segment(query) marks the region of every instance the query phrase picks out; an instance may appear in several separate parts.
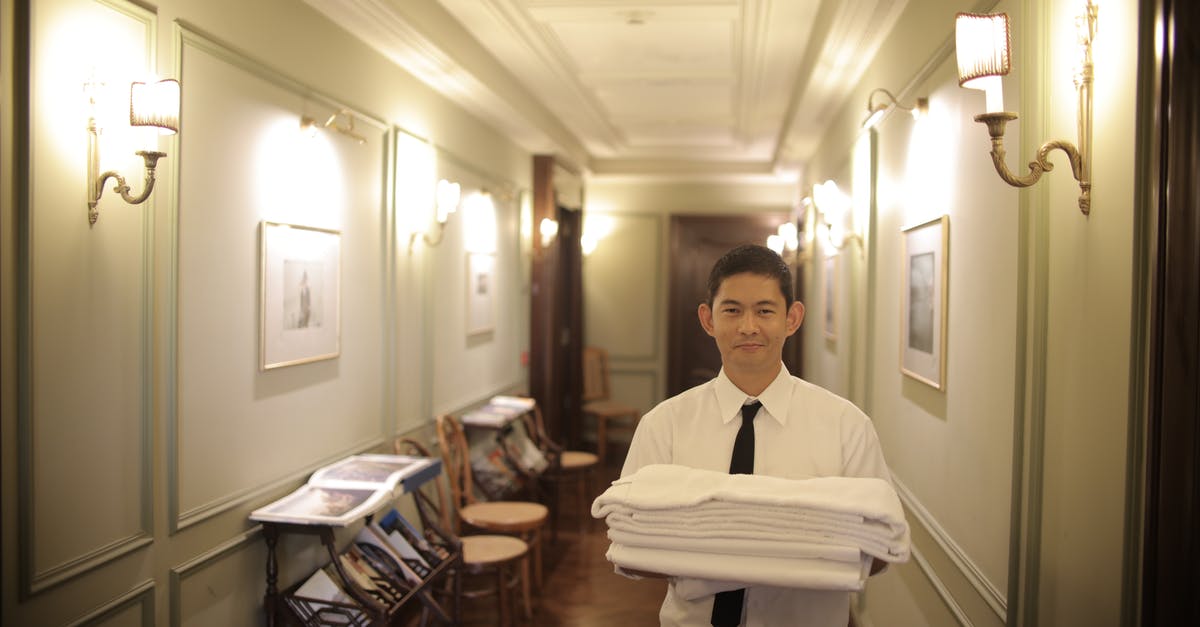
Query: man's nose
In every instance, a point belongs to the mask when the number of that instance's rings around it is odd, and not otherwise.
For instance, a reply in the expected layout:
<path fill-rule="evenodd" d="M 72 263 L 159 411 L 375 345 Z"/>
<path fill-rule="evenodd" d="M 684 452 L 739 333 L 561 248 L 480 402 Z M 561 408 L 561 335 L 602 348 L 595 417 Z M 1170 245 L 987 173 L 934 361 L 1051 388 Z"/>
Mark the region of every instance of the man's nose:
<path fill-rule="evenodd" d="M 744 334 L 752 334 L 757 332 L 758 328 L 757 322 L 752 313 L 748 312 L 739 317 L 738 331 Z"/>

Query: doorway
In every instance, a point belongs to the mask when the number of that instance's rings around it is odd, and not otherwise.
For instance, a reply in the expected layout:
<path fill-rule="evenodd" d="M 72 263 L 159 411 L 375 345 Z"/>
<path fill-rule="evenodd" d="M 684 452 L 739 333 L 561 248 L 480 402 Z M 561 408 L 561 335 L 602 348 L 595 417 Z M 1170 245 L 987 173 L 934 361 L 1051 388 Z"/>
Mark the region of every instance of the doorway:
<path fill-rule="evenodd" d="M 721 359 L 715 344 L 698 323 L 696 307 L 707 299 L 706 283 L 713 264 L 726 252 L 735 246 L 746 243 L 765 243 L 768 236 L 775 233 L 779 225 L 792 219 L 788 211 L 737 215 L 671 216 L 669 237 L 670 241 L 668 324 L 668 349 L 667 396 L 672 396 L 714 378 L 721 368 Z M 792 374 L 799 376 L 799 332 L 789 338 L 784 348 L 784 363 Z"/>

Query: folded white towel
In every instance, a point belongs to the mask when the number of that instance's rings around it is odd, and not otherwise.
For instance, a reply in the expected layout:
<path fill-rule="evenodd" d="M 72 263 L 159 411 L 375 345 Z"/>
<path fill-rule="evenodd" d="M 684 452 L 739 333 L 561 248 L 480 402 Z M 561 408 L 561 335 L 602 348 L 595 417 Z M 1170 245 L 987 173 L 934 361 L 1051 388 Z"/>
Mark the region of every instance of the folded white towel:
<path fill-rule="evenodd" d="M 722 592 L 746 587 L 745 583 L 732 581 L 676 577 L 672 579 L 676 595 L 689 601 Z M 865 582 L 870 574 L 871 560 L 863 560 L 860 580 Z"/>
<path fill-rule="evenodd" d="M 876 478 L 824 477 L 805 479 L 787 479 L 761 475 L 729 474 L 668 464 L 656 464 L 643 467 L 630 476 L 619 479 L 593 502 L 593 517 L 603 518 L 602 507 L 610 503 L 620 503 L 639 510 L 678 509 L 712 501 L 736 504 L 803 509 L 832 513 L 855 514 L 890 525 L 906 525 L 903 512 L 895 491 L 887 481 Z"/>
<path fill-rule="evenodd" d="M 735 587 L 758 585 L 814 589 L 841 590 L 861 590 L 865 571 L 869 566 L 869 556 L 858 562 L 796 558 L 779 558 L 756 556 L 732 556 L 710 553 L 697 553 L 642 547 L 632 547 L 613 542 L 606 555 L 609 560 L 622 568 L 659 573 L 679 577 L 738 583 Z"/>
<path fill-rule="evenodd" d="M 795 540 L 784 542 L 737 538 L 692 538 L 675 535 L 653 535 L 627 531 L 612 526 L 606 534 L 612 542 L 628 546 L 664 549 L 701 553 L 714 553 L 729 556 L 754 556 L 784 558 L 821 559 L 856 563 L 860 561 L 862 553 L 852 546 L 813 543 Z"/>
<path fill-rule="evenodd" d="M 665 513 L 645 513 L 621 509 L 610 513 L 606 519 L 608 528 L 650 536 L 719 540 L 726 538 L 781 543 L 799 542 L 850 547 L 891 562 L 903 562 L 909 558 L 910 542 L 906 528 L 899 537 L 890 537 L 891 531 L 888 527 L 818 521 L 801 523 L 772 517 L 755 517 L 751 515 L 726 519 L 691 516 L 691 510 L 683 509 Z"/>
<path fill-rule="evenodd" d="M 882 559 L 895 562 L 909 559 L 909 530 L 896 493 L 888 482 L 874 478 L 829 477 L 795 480 L 759 475 L 734 475 L 673 465 L 648 465 L 630 476 L 615 481 L 592 505 L 592 516 L 606 519 L 611 528 L 650 535 L 681 535 L 687 537 L 720 537 L 763 540 L 783 540 L 799 538 L 806 543 L 851 545 Z"/>

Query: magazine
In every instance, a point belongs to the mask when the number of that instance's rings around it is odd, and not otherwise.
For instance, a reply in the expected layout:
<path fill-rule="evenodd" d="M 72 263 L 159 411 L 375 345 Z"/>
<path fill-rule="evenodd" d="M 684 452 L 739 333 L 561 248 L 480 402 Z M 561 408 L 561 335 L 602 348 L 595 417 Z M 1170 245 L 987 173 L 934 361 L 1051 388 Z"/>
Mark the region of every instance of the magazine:
<path fill-rule="evenodd" d="M 345 526 L 389 504 L 394 498 L 439 475 L 441 471 L 440 459 L 397 455 L 375 454 L 362 454 L 352 456 L 320 469 L 313 473 L 308 482 L 292 493 L 251 513 L 250 518 L 255 521 L 318 525 Z"/>
<path fill-rule="evenodd" d="M 391 532 L 398 532 L 420 555 L 430 566 L 435 567 L 449 556 L 449 552 L 443 547 L 430 542 L 417 528 L 395 509 L 383 516 L 377 526 L 386 533 Z"/>

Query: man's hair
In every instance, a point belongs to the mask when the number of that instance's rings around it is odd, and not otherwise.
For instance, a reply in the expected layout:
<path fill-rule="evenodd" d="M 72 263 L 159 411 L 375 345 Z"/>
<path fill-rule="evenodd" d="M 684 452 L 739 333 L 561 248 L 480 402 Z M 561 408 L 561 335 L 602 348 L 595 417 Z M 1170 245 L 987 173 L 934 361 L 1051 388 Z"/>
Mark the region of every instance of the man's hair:
<path fill-rule="evenodd" d="M 790 307 L 794 301 L 793 283 L 790 268 L 776 252 L 764 246 L 753 244 L 743 244 L 729 251 L 715 263 L 710 273 L 707 284 L 708 299 L 707 303 L 711 307 L 722 282 L 728 277 L 743 273 L 750 273 L 776 279 L 784 297 L 786 306 Z"/>

